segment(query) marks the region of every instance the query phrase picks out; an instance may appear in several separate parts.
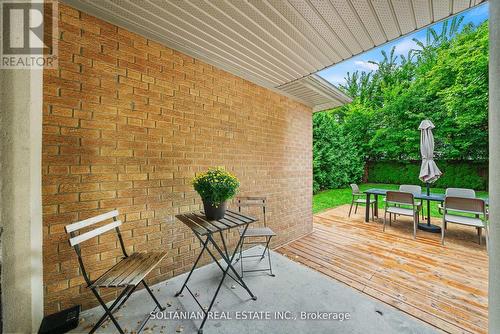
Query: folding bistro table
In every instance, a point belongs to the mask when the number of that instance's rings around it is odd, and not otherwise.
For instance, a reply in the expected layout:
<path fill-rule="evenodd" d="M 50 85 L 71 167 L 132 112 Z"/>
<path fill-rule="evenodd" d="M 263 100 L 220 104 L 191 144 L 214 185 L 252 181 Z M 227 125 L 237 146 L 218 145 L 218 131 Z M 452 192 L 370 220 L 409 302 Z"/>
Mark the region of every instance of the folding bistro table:
<path fill-rule="evenodd" d="M 257 221 L 255 218 L 233 211 L 227 210 L 224 218 L 217 220 L 207 220 L 203 213 L 190 213 L 177 215 L 176 218 L 189 227 L 197 238 L 201 243 L 203 247 L 185 281 L 180 291 L 176 293 L 176 297 L 180 295 L 185 288 L 191 295 L 204 313 L 204 317 L 198 331 L 199 334 L 203 333 L 203 327 L 215 302 L 215 301 L 226 276 L 230 277 L 248 292 L 253 301 L 257 298 L 251 291 L 244 282 L 242 278 L 232 265 L 233 260 L 244 238 L 249 225 Z M 215 293 L 207 309 L 202 306 L 194 293 L 190 289 L 187 284 L 205 250 L 206 250 L 222 272 L 222 276 Z M 243 229 L 235 249 L 232 253 L 228 250 L 224 236 L 223 231 L 232 229 L 233 228 L 239 228 Z M 216 234 L 220 235 L 222 247 L 213 239 Z M 217 253 L 222 259 L 222 263 L 226 265 L 225 267 L 219 263 L 216 257 Z M 210 243 L 213 246 L 216 252 L 215 256 L 208 247 Z"/>

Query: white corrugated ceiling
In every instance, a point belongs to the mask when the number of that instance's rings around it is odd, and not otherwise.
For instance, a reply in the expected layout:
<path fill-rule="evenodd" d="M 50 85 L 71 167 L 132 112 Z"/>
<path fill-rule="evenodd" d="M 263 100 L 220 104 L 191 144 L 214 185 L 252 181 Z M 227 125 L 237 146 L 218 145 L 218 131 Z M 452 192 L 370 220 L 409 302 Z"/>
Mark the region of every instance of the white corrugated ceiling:
<path fill-rule="evenodd" d="M 329 83 L 311 74 L 363 52 L 479 4 L 484 0 L 175 0 L 64 0 L 69 4 L 88 13 L 152 39 L 260 85 L 277 90 L 319 110 L 346 103 L 351 100 Z"/>

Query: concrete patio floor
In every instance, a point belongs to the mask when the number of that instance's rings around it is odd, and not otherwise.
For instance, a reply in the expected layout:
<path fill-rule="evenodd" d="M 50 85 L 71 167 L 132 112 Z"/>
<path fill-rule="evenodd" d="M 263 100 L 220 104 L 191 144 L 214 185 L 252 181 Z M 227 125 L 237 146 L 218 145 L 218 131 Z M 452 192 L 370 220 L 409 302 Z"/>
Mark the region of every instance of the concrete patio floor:
<path fill-rule="evenodd" d="M 436 329 L 392 307 L 382 303 L 326 276 L 273 252 L 272 257 L 276 277 L 271 277 L 264 273 L 257 273 L 245 277 L 245 281 L 259 299 L 253 302 L 246 292 L 230 279 L 226 279 L 213 310 L 224 313 L 233 320 L 208 320 L 204 328 L 204 333 L 274 333 L 398 333 L 436 333 Z M 200 311 L 194 300 L 187 292 L 181 297 L 175 298 L 174 295 L 181 286 L 186 276 L 184 274 L 154 286 L 154 291 L 162 304 L 169 306 L 163 315 L 172 318 L 171 312 L 196 312 Z M 124 308 L 117 312 L 118 320 L 129 333 L 134 333 L 145 314 L 151 311 L 154 306 L 150 297 L 142 290 L 131 297 Z M 220 272 L 214 263 L 201 268 L 194 274 L 190 285 L 193 291 L 198 292 L 203 303 L 208 304 L 219 280 Z M 150 319 L 144 328 L 143 333 L 195 333 L 201 320 L 168 320 Z M 338 312 L 349 313 L 351 320 L 300 320 L 301 312 Z M 102 313 L 102 309 L 95 308 L 82 313 L 80 325 L 73 333 L 89 332 L 90 327 Z M 242 317 L 245 312 L 266 312 L 271 320 L 234 320 L 238 316 Z M 97 333 L 116 333 L 114 325 L 107 322 Z M 288 312 L 280 314 L 298 318 L 296 320 L 275 320 L 275 312 Z M 247 251 L 254 253 L 262 248 L 255 247 Z M 246 313 L 248 317 L 256 313 Z"/>

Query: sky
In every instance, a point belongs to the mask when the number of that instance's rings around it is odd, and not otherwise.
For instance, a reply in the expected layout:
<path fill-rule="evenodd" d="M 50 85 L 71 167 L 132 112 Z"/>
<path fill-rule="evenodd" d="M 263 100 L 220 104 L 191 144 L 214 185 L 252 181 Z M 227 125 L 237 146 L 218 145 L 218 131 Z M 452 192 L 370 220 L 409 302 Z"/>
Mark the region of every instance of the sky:
<path fill-rule="evenodd" d="M 402 55 L 407 56 L 408 50 L 418 48 L 413 40 L 415 38 L 425 43 L 426 35 L 426 29 L 421 30 L 413 33 L 353 57 L 347 60 L 332 66 L 317 73 L 322 77 L 337 86 L 344 83 L 348 72 L 352 73 L 358 70 L 367 72 L 375 70 L 378 66 L 367 61 L 378 61 L 382 59 L 381 51 L 385 50 L 388 55 L 393 46 L 396 46 L 395 55 Z M 475 24 L 479 24 L 485 21 L 488 17 L 488 8 L 489 4 L 486 3 L 466 11 L 459 14 L 465 16 L 461 26 L 471 22 Z M 439 33 L 444 22 L 439 22 L 429 26 L 434 28 Z"/>

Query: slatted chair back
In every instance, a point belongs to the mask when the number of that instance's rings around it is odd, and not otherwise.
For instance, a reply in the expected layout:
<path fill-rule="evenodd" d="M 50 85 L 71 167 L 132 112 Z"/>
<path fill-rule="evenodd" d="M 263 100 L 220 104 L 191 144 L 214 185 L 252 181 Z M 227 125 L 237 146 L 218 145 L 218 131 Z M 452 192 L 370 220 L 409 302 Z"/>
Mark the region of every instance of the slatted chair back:
<path fill-rule="evenodd" d="M 420 194 L 422 193 L 422 189 L 421 186 L 415 185 L 400 185 L 399 190 L 401 192 L 406 192 L 411 193 L 415 195 Z"/>
<path fill-rule="evenodd" d="M 358 194 L 362 194 L 361 193 L 359 186 L 356 184 L 350 184 L 350 186 L 352 190 L 352 194 L 354 195 Z"/>
<path fill-rule="evenodd" d="M 93 217 L 67 225 L 65 228 L 66 232 L 70 234 L 69 243 L 75 250 L 77 254 L 80 268 L 87 283 L 90 285 L 91 281 L 85 269 L 81 253 L 80 244 L 84 242 L 99 236 L 109 231 L 114 229 L 117 234 L 123 254 L 126 258 L 128 256 L 126 252 L 123 240 L 119 228 L 123 224 L 118 218 L 119 214 L 117 210 L 114 210 L 109 212 Z M 86 229 L 97 223 L 112 219 L 110 223 L 82 233 L 78 233 L 83 229 Z"/>
<path fill-rule="evenodd" d="M 468 213 L 486 215 L 486 206 L 484 200 L 476 198 L 466 198 L 462 197 L 446 196 L 444 203 L 445 213 L 447 210 L 458 211 L 462 211 Z"/>
<path fill-rule="evenodd" d="M 446 191 L 446 196 L 453 197 L 473 198 L 476 198 L 476 194 L 474 190 L 473 189 L 463 188 L 447 188 Z"/>
<path fill-rule="evenodd" d="M 386 194 L 386 203 L 389 204 L 397 204 L 410 205 L 414 205 L 414 197 L 413 193 L 409 192 L 395 191 L 388 191 Z"/>
<path fill-rule="evenodd" d="M 236 204 L 240 213 L 242 212 L 242 208 L 247 207 L 254 207 L 261 208 L 262 210 L 263 221 L 264 227 L 267 227 L 266 212 L 266 197 L 250 197 L 246 196 L 248 197 L 237 197 L 236 200 Z"/>

